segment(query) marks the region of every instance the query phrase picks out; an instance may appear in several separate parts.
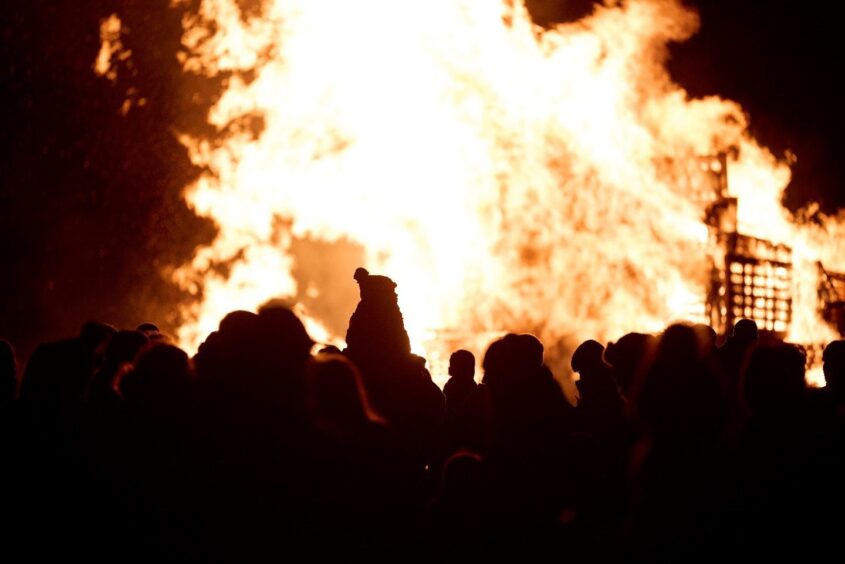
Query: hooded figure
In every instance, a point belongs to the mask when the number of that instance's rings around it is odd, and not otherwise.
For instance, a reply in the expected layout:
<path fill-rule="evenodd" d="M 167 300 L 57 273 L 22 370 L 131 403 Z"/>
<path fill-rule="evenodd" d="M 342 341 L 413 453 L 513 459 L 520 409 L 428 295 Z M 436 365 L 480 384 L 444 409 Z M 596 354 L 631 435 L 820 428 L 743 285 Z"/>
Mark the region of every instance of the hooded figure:
<path fill-rule="evenodd" d="M 357 268 L 353 277 L 359 285 L 361 300 L 351 318 L 346 337 L 348 355 L 361 365 L 394 361 L 410 356 L 410 344 L 398 302 L 395 283 L 388 277 L 369 274 L 365 268 Z"/>
<path fill-rule="evenodd" d="M 346 337 L 347 347 L 344 352 L 360 369 L 363 382 L 376 410 L 384 415 L 392 427 L 423 451 L 430 447 L 434 432 L 441 419 L 445 405 L 443 394 L 433 382 L 422 358 L 413 355 L 396 294 L 396 284 L 388 277 L 370 275 L 365 268 L 357 268 L 354 275 L 360 289 L 361 300 L 351 318 Z"/>

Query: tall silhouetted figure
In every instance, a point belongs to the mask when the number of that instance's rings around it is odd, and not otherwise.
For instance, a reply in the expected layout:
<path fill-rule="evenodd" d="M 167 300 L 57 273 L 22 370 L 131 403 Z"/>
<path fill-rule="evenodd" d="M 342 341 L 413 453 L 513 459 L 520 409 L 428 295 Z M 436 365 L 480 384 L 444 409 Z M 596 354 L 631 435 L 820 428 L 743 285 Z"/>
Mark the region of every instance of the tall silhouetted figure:
<path fill-rule="evenodd" d="M 433 455 L 435 439 L 445 408 L 442 392 L 432 381 L 422 358 L 411 354 L 409 340 L 398 304 L 395 283 L 388 277 L 371 275 L 363 268 L 358 268 L 353 276 L 360 288 L 360 301 L 352 315 L 346 337 L 347 347 L 344 352 L 360 369 L 364 385 L 376 411 L 385 416 L 389 423 L 417 449 L 422 461 Z"/>
<path fill-rule="evenodd" d="M 407 358 L 411 351 L 409 339 L 405 329 L 402 315 L 398 305 L 398 297 L 395 290 L 397 285 L 388 277 L 370 274 L 365 268 L 358 268 L 353 275 L 359 286 L 361 300 L 351 318 L 346 337 L 347 348 L 345 352 L 361 366 Z"/>

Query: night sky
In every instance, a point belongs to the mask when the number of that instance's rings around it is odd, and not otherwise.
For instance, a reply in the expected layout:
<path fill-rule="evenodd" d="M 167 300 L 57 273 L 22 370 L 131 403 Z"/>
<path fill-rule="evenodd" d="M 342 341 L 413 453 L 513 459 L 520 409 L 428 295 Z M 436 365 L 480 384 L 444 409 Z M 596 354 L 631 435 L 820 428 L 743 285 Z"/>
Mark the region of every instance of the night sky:
<path fill-rule="evenodd" d="M 205 114 L 220 90 L 220 81 L 202 80 L 190 85 L 175 57 L 180 48 L 181 12 L 168 7 L 169 0 L 73 1 L 14 0 L 4 5 L 0 54 L 3 120 L 0 223 L 0 333 L 25 354 L 36 342 L 75 334 L 83 321 L 96 318 L 124 328 L 151 319 L 170 331 L 180 322 L 173 304 L 186 297 L 166 279 L 167 270 L 188 261 L 196 245 L 213 239 L 214 226 L 194 216 L 182 201 L 181 189 L 200 173 L 191 164 L 174 131 L 203 131 Z M 829 213 L 845 206 L 841 133 L 845 128 L 845 112 L 836 82 L 844 58 L 833 4 L 736 0 L 701 0 L 692 4 L 701 12 L 702 28 L 691 41 L 671 48 L 670 72 L 694 96 L 716 94 L 738 101 L 750 115 L 752 134 L 780 157 L 788 149 L 798 156 L 784 203 L 794 209 L 815 200 Z M 121 39 L 132 54 L 130 66 L 112 83 L 91 71 L 99 46 L 99 21 L 116 11 L 131 32 Z M 572 20 L 590 12 L 591 1 L 534 0 L 528 4 L 536 21 L 542 24 Z M 121 116 L 120 108 L 127 96 L 143 96 L 147 103 Z"/>

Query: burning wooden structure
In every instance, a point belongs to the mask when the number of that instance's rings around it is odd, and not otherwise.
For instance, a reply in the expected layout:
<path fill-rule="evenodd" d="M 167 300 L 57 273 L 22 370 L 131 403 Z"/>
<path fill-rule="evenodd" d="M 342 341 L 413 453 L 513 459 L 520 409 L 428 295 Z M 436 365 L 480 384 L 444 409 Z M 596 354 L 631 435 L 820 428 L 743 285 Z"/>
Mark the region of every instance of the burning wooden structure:
<path fill-rule="evenodd" d="M 708 321 L 719 334 L 727 334 L 738 319 L 745 318 L 754 320 L 763 334 L 779 339 L 786 339 L 792 320 L 793 292 L 794 292 L 792 250 L 788 245 L 745 235 L 739 232 L 737 217 L 737 198 L 729 196 L 727 190 L 727 158 L 724 153 L 716 156 L 699 159 L 700 168 L 708 179 L 709 194 L 702 193 L 700 198 L 706 201 L 706 222 L 708 226 L 713 261 L 706 305 Z M 841 334 L 845 334 L 845 273 L 828 272 L 819 261 L 818 293 L 821 316 Z"/>

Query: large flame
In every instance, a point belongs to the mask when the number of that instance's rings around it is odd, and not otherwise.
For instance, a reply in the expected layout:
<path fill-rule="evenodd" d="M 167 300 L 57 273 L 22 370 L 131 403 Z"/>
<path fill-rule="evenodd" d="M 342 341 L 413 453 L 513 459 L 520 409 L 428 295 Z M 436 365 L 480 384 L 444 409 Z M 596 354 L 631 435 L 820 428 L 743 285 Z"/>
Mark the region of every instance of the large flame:
<path fill-rule="evenodd" d="M 297 283 L 294 245 L 304 240 L 360 246 L 367 269 L 394 277 L 414 350 L 436 361 L 448 347 L 504 330 L 536 332 L 552 351 L 562 352 L 584 338 L 609 340 L 631 330 L 658 330 L 671 321 L 703 315 L 709 269 L 703 207 L 694 182 L 685 181 L 684 165 L 700 155 L 729 152 L 729 189 L 739 200 L 739 231 L 793 246 L 797 291 L 790 337 L 802 342 L 832 339 L 836 334 L 817 318 L 815 260 L 836 266 L 831 227 L 801 226 L 779 203 L 790 176 L 790 167 L 748 136 L 746 116 L 737 104 L 715 97 L 691 99 L 664 70 L 667 42 L 686 40 L 698 27 L 698 16 L 672 1 L 611 2 L 581 21 L 545 31 L 532 24 L 522 3 L 491 0 L 358 0 L 266 0 L 261 10 L 241 13 L 235 0 L 203 0 L 198 13 L 184 21 L 185 71 L 209 75 L 228 73 L 227 88 L 208 118 L 226 136 L 223 143 L 184 135 L 194 162 L 209 170 L 186 195 L 197 213 L 213 218 L 219 227 L 217 239 L 177 273 L 178 280 L 198 295 L 178 336 L 183 346 L 193 350 L 229 310 L 254 308 L 276 297 L 298 301 L 314 337 L 328 341 L 344 335 L 304 305 L 304 295 L 319 303 L 319 289 Z M 354 288 L 351 268 L 328 273 Z"/>

